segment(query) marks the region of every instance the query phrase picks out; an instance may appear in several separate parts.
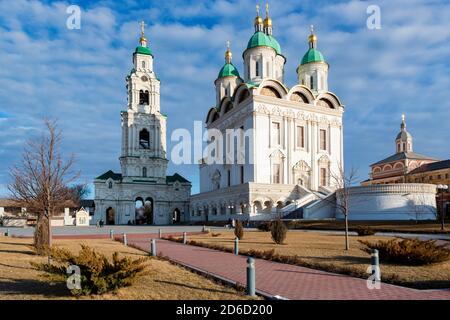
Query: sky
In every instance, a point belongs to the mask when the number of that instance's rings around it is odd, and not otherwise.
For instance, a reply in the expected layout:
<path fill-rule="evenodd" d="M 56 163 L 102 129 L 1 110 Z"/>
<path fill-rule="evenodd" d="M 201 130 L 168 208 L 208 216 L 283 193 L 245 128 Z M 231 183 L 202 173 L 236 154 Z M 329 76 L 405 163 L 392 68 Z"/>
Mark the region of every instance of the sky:
<path fill-rule="evenodd" d="M 80 182 L 91 183 L 93 179 L 110 169 L 120 173 L 119 157 L 121 140 L 120 111 L 126 108 L 125 77 L 132 68 L 132 55 L 139 39 L 139 20 L 147 23 L 146 34 L 155 57 L 155 70 L 161 80 L 161 111 L 168 115 L 168 150 L 171 151 L 170 133 L 177 128 L 193 129 L 193 121 L 204 121 L 208 111 L 215 103 L 214 81 L 223 64 L 227 40 L 231 41 L 235 64 L 243 75 L 242 53 L 254 31 L 255 4 L 266 5 L 262 0 L 153 1 L 62 1 L 0 0 L 0 197 L 8 196 L 9 169 L 19 161 L 26 141 L 42 134 L 44 117 L 56 118 L 63 133 L 62 149 L 67 156 L 73 153 L 76 158 L 76 169 L 81 170 Z M 360 180 L 368 178 L 369 165 L 394 153 L 394 140 L 399 130 L 402 113 L 406 114 L 407 126 L 414 138 L 414 151 L 440 159 L 450 159 L 450 26 L 450 1 L 391 0 L 376 1 L 270 0 L 270 12 L 274 25 L 274 33 L 287 59 L 285 70 L 287 87 L 296 85 L 296 69 L 308 46 L 309 25 L 314 24 L 318 39 L 318 48 L 330 65 L 329 89 L 339 96 L 345 107 L 344 123 L 345 137 L 345 166 L 358 168 Z M 197 165 L 170 165 L 168 174 L 180 173 L 193 183 L 193 193 L 198 193 L 199 173 Z M 67 8 L 77 4 L 81 10 L 81 29 L 67 29 Z M 367 29 L 368 5 L 378 5 L 381 13 L 381 29 Z"/>

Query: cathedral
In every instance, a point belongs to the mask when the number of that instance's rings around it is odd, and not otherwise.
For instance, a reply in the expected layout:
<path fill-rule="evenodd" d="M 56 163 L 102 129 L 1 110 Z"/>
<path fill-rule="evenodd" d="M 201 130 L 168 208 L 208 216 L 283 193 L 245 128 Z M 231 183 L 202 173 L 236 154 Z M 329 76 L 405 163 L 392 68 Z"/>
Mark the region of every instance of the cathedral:
<path fill-rule="evenodd" d="M 230 45 L 225 54 L 225 63 L 215 80 L 216 98 L 215 106 L 207 113 L 205 123 L 209 135 L 209 142 L 214 144 L 216 140 L 214 134 L 219 131 L 224 141 L 214 147 L 226 161 L 212 161 L 207 157 L 202 160 L 200 166 L 200 193 L 191 197 L 190 208 L 190 220 L 197 221 L 239 219 L 258 220 L 271 219 L 276 214 L 294 212 L 304 205 L 331 194 L 336 188 L 332 174 L 344 166 L 343 151 L 343 120 L 344 107 L 337 95 L 329 91 L 328 84 L 329 65 L 318 48 L 318 39 L 312 26 L 307 48 L 296 70 L 298 82 L 289 88 L 285 82 L 285 71 L 286 58 L 275 36 L 275 29 L 267 6 L 265 20 L 260 16 L 258 7 L 254 25 L 254 30 L 242 55 L 244 69 L 240 72 L 233 62 Z M 236 161 L 240 153 L 245 161 Z"/>
<path fill-rule="evenodd" d="M 154 71 L 154 56 L 148 45 L 144 33 L 144 23 L 142 23 L 139 45 L 133 54 L 133 68 L 126 78 L 128 98 L 127 110 L 121 112 L 122 138 L 122 144 L 120 161 L 121 173 L 116 173 L 109 171 L 98 177 L 94 180 L 95 190 L 95 208 L 94 223 L 101 221 L 109 225 L 120 224 L 170 224 L 184 221 L 189 209 L 189 198 L 191 191 L 191 183 L 178 174 L 167 176 L 166 122 L 167 118 L 160 110 L 160 81 Z"/>

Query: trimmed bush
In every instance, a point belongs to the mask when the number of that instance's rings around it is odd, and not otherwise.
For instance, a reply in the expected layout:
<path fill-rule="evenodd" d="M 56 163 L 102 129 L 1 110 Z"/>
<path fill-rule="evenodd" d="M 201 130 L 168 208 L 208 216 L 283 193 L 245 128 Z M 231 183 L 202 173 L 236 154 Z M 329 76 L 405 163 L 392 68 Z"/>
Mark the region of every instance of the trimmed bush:
<path fill-rule="evenodd" d="M 373 243 L 366 241 L 358 240 L 365 246 L 362 250 L 370 254 L 372 249 L 378 249 L 381 261 L 401 264 L 406 265 L 425 265 L 442 262 L 450 259 L 450 250 L 447 249 L 445 245 L 437 245 L 435 240 L 429 240 L 425 241 L 417 239 L 405 239 L 401 240 L 396 239 L 374 242 Z"/>
<path fill-rule="evenodd" d="M 286 237 L 287 231 L 287 229 L 284 223 L 279 219 L 273 222 L 271 226 L 271 234 L 273 241 L 277 244 L 283 244 Z"/>
<path fill-rule="evenodd" d="M 212 233 L 211 236 L 214 237 L 218 237 L 222 234 L 218 233 Z"/>
<path fill-rule="evenodd" d="M 236 237 L 240 240 L 242 240 L 244 235 L 244 230 L 242 222 L 240 220 L 236 220 L 235 222 L 235 226 L 234 233 Z"/>
<path fill-rule="evenodd" d="M 357 232 L 358 236 L 370 236 L 375 235 L 376 231 L 371 228 L 368 226 L 359 226 L 354 230 Z"/>
<path fill-rule="evenodd" d="M 112 263 L 104 255 L 96 252 L 88 246 L 81 245 L 82 249 L 77 256 L 69 251 L 64 249 L 53 248 L 50 252 L 52 257 L 56 264 L 40 263 L 31 263 L 36 269 L 47 273 L 49 278 L 54 281 L 66 281 L 71 274 L 67 274 L 67 269 L 70 265 L 74 265 L 80 268 L 81 289 L 72 289 L 71 294 L 78 295 L 103 294 L 109 292 L 113 292 L 122 287 L 130 286 L 138 275 L 143 274 L 146 268 L 145 263 L 147 259 L 143 258 L 133 260 L 127 257 L 120 259 L 119 255 L 116 251 L 112 257 Z"/>
<path fill-rule="evenodd" d="M 257 227 L 258 230 L 260 231 L 267 232 L 271 231 L 271 222 L 262 222 L 264 223 L 260 223 Z"/>

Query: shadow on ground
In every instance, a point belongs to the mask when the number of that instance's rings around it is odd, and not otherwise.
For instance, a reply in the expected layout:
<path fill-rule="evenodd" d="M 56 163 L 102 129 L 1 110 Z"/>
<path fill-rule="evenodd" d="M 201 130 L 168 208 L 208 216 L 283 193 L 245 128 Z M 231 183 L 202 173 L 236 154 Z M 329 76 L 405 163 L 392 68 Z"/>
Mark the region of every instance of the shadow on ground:
<path fill-rule="evenodd" d="M 27 299 L 26 295 L 37 296 L 39 297 L 29 297 L 32 298 L 38 299 L 41 298 L 67 298 L 71 297 L 71 295 L 64 283 L 52 283 L 44 281 L 35 280 L 31 279 L 14 279 L 0 278 L 0 289 L 1 295 L 6 295 L 6 298 L 11 295 L 25 295 L 22 299 Z"/>
<path fill-rule="evenodd" d="M 155 282 L 163 283 L 165 284 L 174 285 L 191 289 L 205 291 L 220 293 L 232 293 L 231 289 L 230 291 L 229 291 L 213 289 L 208 289 L 200 287 L 198 287 L 182 283 L 175 282 L 162 280 L 155 280 Z"/>

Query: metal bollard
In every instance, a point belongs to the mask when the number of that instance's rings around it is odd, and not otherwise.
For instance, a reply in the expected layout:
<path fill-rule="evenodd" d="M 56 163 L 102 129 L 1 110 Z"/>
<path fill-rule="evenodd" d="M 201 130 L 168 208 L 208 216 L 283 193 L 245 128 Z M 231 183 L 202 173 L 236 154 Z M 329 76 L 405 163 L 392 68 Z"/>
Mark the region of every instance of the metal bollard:
<path fill-rule="evenodd" d="M 247 266 L 247 295 L 251 296 L 255 296 L 256 295 L 255 292 L 256 291 L 255 287 L 255 262 L 254 258 L 250 257 L 247 260 L 248 265 Z"/>
<path fill-rule="evenodd" d="M 159 229 L 159 237 L 161 240 L 162 236 L 162 229 Z"/>
<path fill-rule="evenodd" d="M 373 249 L 371 255 L 371 261 L 372 271 L 372 275 L 375 275 L 375 279 L 374 280 L 379 282 L 380 280 L 381 282 L 381 273 L 379 263 L 379 251 L 375 249 Z"/>
<path fill-rule="evenodd" d="M 183 244 L 187 244 L 187 234 L 185 231 L 183 234 Z"/>
<path fill-rule="evenodd" d="M 124 232 L 123 237 L 123 243 L 126 247 L 127 245 L 127 236 Z"/>
<path fill-rule="evenodd" d="M 5 234 L 5 236 L 9 237 L 10 235 L 10 230 L 11 229 L 7 228 Z"/>
<path fill-rule="evenodd" d="M 239 255 L 239 238 L 236 237 L 235 239 L 234 246 L 234 253 L 235 255 Z"/>
<path fill-rule="evenodd" d="M 153 239 L 151 241 L 151 256 L 157 257 L 155 256 L 157 256 L 156 245 L 156 241 L 157 240 Z"/>
<path fill-rule="evenodd" d="M 110 239 L 112 239 L 113 241 L 114 237 L 114 230 L 110 229 Z"/>

